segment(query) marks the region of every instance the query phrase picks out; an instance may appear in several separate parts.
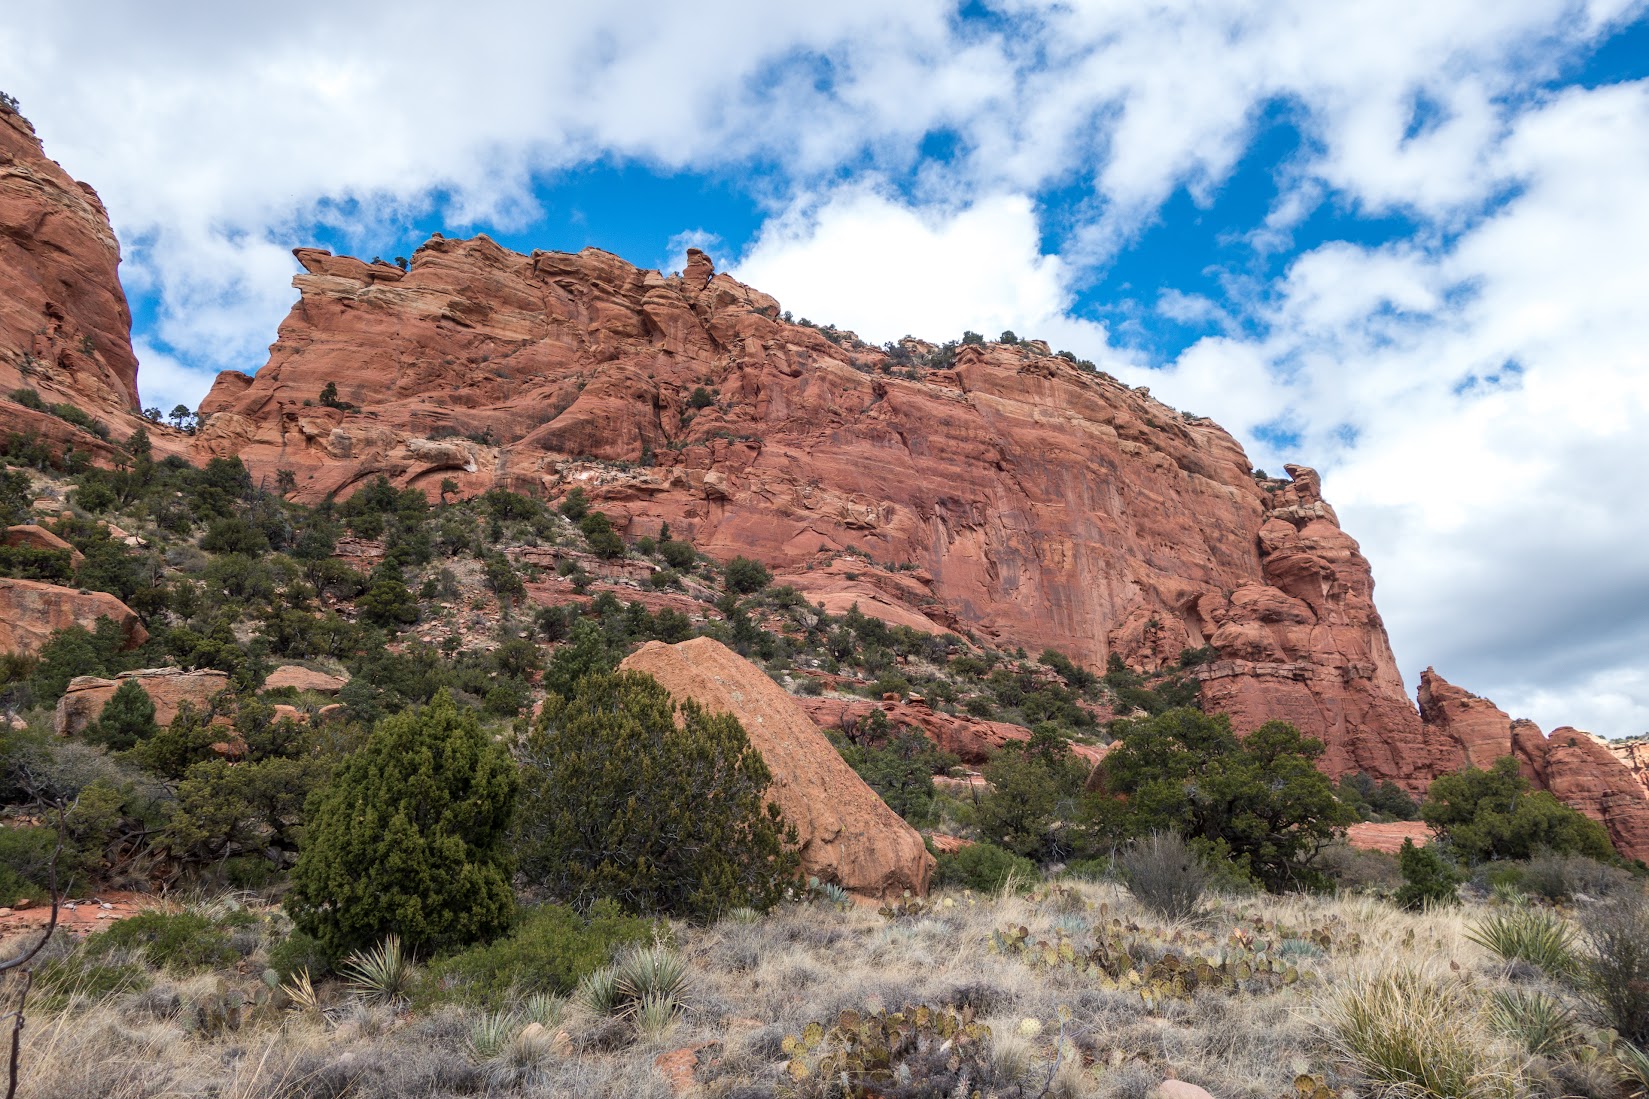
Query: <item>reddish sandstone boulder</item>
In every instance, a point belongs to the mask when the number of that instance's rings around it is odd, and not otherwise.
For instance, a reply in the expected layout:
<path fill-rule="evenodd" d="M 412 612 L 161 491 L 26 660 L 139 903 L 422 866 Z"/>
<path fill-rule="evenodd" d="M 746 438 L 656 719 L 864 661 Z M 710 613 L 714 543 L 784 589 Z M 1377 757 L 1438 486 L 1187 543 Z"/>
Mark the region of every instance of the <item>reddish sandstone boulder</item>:
<path fill-rule="evenodd" d="M 54 533 L 36 524 L 30 523 L 8 527 L 0 537 L 0 544 L 9 547 L 23 547 L 48 551 L 68 551 L 72 567 L 77 567 L 84 561 L 84 555 L 69 543 Z"/>
<path fill-rule="evenodd" d="M 135 648 L 149 637 L 135 613 L 115 596 L 107 593 L 81 590 L 35 581 L 0 578 L 0 652 L 35 653 L 44 645 L 54 631 L 76 625 L 95 630 L 98 617 L 109 617 L 123 631 L 129 648 Z"/>
<path fill-rule="evenodd" d="M 855 774 L 791 697 L 756 667 L 713 639 L 700 637 L 673 646 L 651 641 L 622 662 L 621 668 L 650 674 L 677 697 L 694 699 L 712 711 L 730 712 L 738 718 L 775 778 L 769 796 L 798 831 L 804 873 L 839 885 L 863 897 L 886 898 L 910 892 L 925 895 L 934 863 L 917 832 L 901 819 Z"/>
<path fill-rule="evenodd" d="M 228 674 L 214 670 L 184 671 L 173 667 L 122 672 L 113 679 L 85 676 L 72 679 L 64 696 L 59 700 L 55 717 L 55 730 L 58 736 L 76 736 L 101 714 L 104 706 L 126 680 L 136 680 L 155 704 L 157 724 L 165 726 L 173 720 L 182 704 L 187 702 L 204 711 L 212 699 L 230 686 Z"/>
<path fill-rule="evenodd" d="M 1029 731 L 1022 726 L 941 713 L 932 709 L 924 702 L 882 701 L 802 697 L 795 700 L 817 724 L 829 728 L 857 730 L 873 710 L 880 709 L 886 714 L 891 728 L 909 727 L 921 732 L 942 749 L 958 756 L 964 764 L 976 766 L 985 762 L 1006 743 L 1029 740 Z"/>
<path fill-rule="evenodd" d="M 348 674 L 335 676 L 298 665 L 283 665 L 270 672 L 263 684 L 264 691 L 286 688 L 330 694 L 336 693 L 349 683 Z"/>

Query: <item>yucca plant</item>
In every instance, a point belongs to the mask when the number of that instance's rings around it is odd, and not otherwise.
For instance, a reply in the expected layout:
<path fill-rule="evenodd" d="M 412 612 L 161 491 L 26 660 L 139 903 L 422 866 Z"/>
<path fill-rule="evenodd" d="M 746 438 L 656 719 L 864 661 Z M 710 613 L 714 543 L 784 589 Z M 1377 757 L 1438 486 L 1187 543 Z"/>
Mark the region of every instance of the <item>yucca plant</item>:
<path fill-rule="evenodd" d="M 1508 1052 L 1483 1031 L 1476 1004 L 1460 981 L 1399 965 L 1352 975 L 1340 982 L 1322 1005 L 1322 1023 L 1335 1049 L 1379 1089 L 1388 1089 L 1393 1094 L 1431 1099 L 1508 1099 L 1520 1093 L 1520 1070 Z"/>
<path fill-rule="evenodd" d="M 519 1022 L 509 1012 L 487 1012 L 476 1018 L 471 1024 L 468 1043 L 472 1058 L 478 1062 L 487 1062 L 497 1057 L 519 1028 Z"/>
<path fill-rule="evenodd" d="M 488 1075 L 493 1086 L 513 1090 L 543 1082 L 557 1053 L 555 1035 L 544 1026 L 535 1022 L 529 1022 L 512 1032 L 491 1060 Z"/>
<path fill-rule="evenodd" d="M 661 1011 L 671 1018 L 682 1009 L 687 986 L 687 966 L 681 956 L 666 946 L 658 944 L 631 951 L 615 964 L 589 974 L 580 985 L 575 997 L 580 1006 L 594 1015 L 636 1020 L 648 1004 L 655 1018 Z"/>
<path fill-rule="evenodd" d="M 350 954 L 340 968 L 340 973 L 356 994 L 366 1001 L 394 1006 L 405 1000 L 413 985 L 415 971 L 411 959 L 404 950 L 399 935 L 390 934 L 376 947 Z"/>
<path fill-rule="evenodd" d="M 633 1017 L 637 1032 L 646 1038 L 657 1039 L 667 1032 L 678 1014 L 679 1003 L 664 994 L 648 993 L 635 1002 Z"/>
<path fill-rule="evenodd" d="M 1575 1014 L 1553 995 L 1532 990 L 1502 990 L 1494 993 L 1489 1000 L 1488 1013 L 1492 1025 L 1501 1032 L 1519 1041 L 1530 1054 L 1540 1056 L 1555 1056 L 1577 1044 L 1581 1038 Z"/>
<path fill-rule="evenodd" d="M 624 998 L 619 988 L 617 972 L 613 966 L 607 966 L 586 975 L 581 981 L 574 995 L 574 1001 L 583 1009 L 593 1015 L 604 1017 L 618 1015 Z"/>
<path fill-rule="evenodd" d="M 1612 1053 L 1617 1068 L 1618 1078 L 1627 1088 L 1632 1099 L 1642 1099 L 1649 1096 L 1649 1055 L 1632 1043 L 1622 1039 L 1616 1043 Z"/>
<path fill-rule="evenodd" d="M 546 993 L 537 993 L 528 997 L 522 1004 L 520 1014 L 525 1021 L 538 1024 L 551 1030 L 560 1025 L 566 1014 L 567 1000 L 562 997 Z"/>
<path fill-rule="evenodd" d="M 724 918 L 732 922 L 742 924 L 753 924 L 760 921 L 762 915 L 757 910 L 748 906 L 739 906 L 728 911 Z"/>
<path fill-rule="evenodd" d="M 320 1000 L 306 966 L 296 971 L 287 982 L 281 984 L 279 988 L 292 1002 L 293 1006 L 303 1013 L 318 1013 L 320 1009 Z"/>
<path fill-rule="evenodd" d="M 1534 965 L 1551 976 L 1564 976 L 1574 972 L 1576 965 L 1576 931 L 1566 919 L 1552 910 L 1526 906 L 1512 906 L 1490 914 L 1467 929 L 1466 937 L 1509 963 L 1520 961 Z"/>

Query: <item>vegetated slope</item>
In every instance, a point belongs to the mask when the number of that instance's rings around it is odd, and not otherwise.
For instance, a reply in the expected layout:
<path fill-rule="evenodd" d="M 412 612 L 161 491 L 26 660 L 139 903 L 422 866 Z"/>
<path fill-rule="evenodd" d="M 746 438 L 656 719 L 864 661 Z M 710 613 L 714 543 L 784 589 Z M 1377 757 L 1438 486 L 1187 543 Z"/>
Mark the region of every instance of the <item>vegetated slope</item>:
<path fill-rule="evenodd" d="M 192 446 L 195 459 L 242 457 L 258 482 L 306 503 L 350 495 L 379 473 L 434 498 L 449 481 L 461 496 L 500 486 L 554 498 L 578 485 L 627 537 L 654 536 L 665 523 L 717 560 L 743 553 L 770 566 L 808 602 L 840 615 L 850 608 L 917 631 L 962 633 L 991 648 L 1056 649 L 1093 668 L 1111 656 L 1150 672 L 1193 653 L 1206 707 L 1231 713 L 1239 730 L 1281 717 L 1325 741 L 1324 769 L 1394 780 L 1415 794 L 1471 755 L 1444 726 L 1424 724 L 1407 696 L 1373 600 L 1369 566 L 1322 496 L 1315 472 L 1292 466 L 1287 482 L 1254 472 L 1236 442 L 1207 418 L 1177 412 L 1039 341 L 967 339 L 938 347 L 909 339 L 876 349 L 837 329 L 792 321 L 772 298 L 716 272 L 701 252 L 678 277 L 642 270 L 603 252 L 514 254 L 485 238 L 429 241 L 403 269 L 299 248 L 301 295 L 257 377 L 223 374 L 205 404 L 196 438 L 137 417 L 128 312 L 115 273 L 119 251 L 97 198 L 47 159 L 27 122 L 0 109 L 0 277 L 10 289 L 0 313 L 0 404 L 7 430 L 104 465 L 121 459 L 112 443 L 146 422 L 157 457 Z M 1634 854 L 1649 851 L 1627 766 L 1598 751 L 1572 767 L 1570 787 L 1614 792 L 1581 798 Z"/>

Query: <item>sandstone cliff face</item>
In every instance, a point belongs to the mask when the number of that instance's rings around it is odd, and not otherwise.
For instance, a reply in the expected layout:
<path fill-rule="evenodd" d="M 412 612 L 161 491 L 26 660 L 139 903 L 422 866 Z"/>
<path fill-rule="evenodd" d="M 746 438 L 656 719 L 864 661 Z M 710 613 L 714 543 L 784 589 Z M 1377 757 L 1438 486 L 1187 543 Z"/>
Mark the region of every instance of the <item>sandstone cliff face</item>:
<path fill-rule="evenodd" d="M 138 408 L 137 363 L 130 344 L 130 313 L 116 273 L 120 250 L 102 203 L 91 187 L 73 180 L 57 163 L 47 158 L 31 125 L 16 112 L 0 105 L 0 396 L 22 386 L 36 389 L 47 402 L 66 401 L 106 419 L 129 424 Z M 8 405 L 3 412 L 8 420 L 22 413 Z"/>
<path fill-rule="evenodd" d="M 1212 421 L 1172 411 L 1147 394 L 1048 354 L 1045 344 L 961 346 L 951 368 L 918 374 L 884 352 L 781 320 L 776 301 L 719 273 L 697 252 L 681 277 L 640 270 L 604 252 L 517 254 L 484 238 L 429 241 L 406 271 L 300 248 L 299 299 L 257 376 L 224 375 L 205 404 L 199 455 L 240 454 L 260 477 L 291 468 L 307 501 L 342 493 L 377 473 L 434 493 L 446 477 L 475 492 L 497 484 L 554 494 L 579 484 L 635 535 L 666 523 L 713 556 L 754 555 L 833 612 L 856 603 L 867 613 L 912 628 L 968 632 L 1000 644 L 1057 648 L 1096 667 L 1114 650 L 1135 666 L 1158 667 L 1186 648 L 1214 644 L 1226 659 L 1207 671 L 1206 694 L 1248 726 L 1281 716 L 1330 743 L 1329 765 L 1422 784 L 1433 767 L 1372 601 L 1368 566 L 1320 496 L 1314 472 L 1297 468 L 1293 483 L 1258 484 L 1239 445 Z M 328 381 L 351 411 L 318 403 Z M 690 399 L 700 386 L 716 400 L 697 410 Z"/>
<path fill-rule="evenodd" d="M 1417 697 L 1426 729 L 1437 746 L 1454 756 L 1448 772 L 1468 765 L 1484 769 L 1500 758 L 1515 754 L 1525 776 L 1569 806 L 1604 824 L 1617 848 L 1624 856 L 1649 860 L 1649 794 L 1637 773 L 1612 751 L 1608 742 L 1566 726 L 1546 737 L 1533 722 L 1511 719 L 1491 702 L 1452 685 L 1430 668 L 1424 672 Z"/>
<path fill-rule="evenodd" d="M 712 711 L 734 713 L 775 779 L 768 795 L 798 831 L 803 873 L 836 883 L 858 895 L 880 899 L 900 896 L 905 890 L 925 895 L 934 864 L 919 835 L 855 774 L 792 698 L 760 670 L 713 639 L 697 638 L 673 646 L 651 641 L 624 661 L 621 668 L 649 673 L 678 698 L 692 698 Z"/>

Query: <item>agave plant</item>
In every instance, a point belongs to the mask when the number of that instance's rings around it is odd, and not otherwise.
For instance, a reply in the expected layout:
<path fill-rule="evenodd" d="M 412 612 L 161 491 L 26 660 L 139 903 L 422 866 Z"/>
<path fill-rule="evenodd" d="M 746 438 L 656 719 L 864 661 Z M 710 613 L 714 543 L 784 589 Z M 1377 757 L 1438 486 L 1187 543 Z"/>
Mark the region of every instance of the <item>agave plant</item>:
<path fill-rule="evenodd" d="M 392 934 L 376 947 L 351 954 L 340 968 L 340 973 L 358 996 L 369 1002 L 394 1006 L 404 1001 L 411 989 L 415 975 L 412 961 L 404 950 L 399 936 Z"/>

